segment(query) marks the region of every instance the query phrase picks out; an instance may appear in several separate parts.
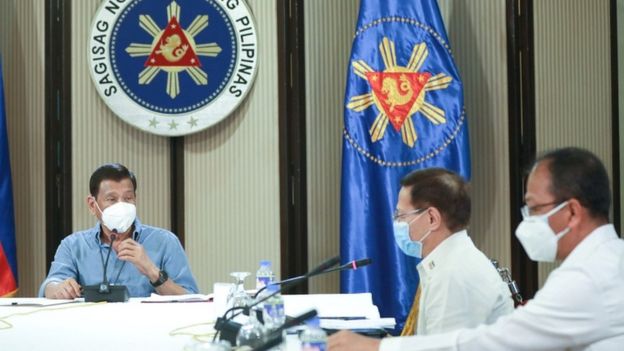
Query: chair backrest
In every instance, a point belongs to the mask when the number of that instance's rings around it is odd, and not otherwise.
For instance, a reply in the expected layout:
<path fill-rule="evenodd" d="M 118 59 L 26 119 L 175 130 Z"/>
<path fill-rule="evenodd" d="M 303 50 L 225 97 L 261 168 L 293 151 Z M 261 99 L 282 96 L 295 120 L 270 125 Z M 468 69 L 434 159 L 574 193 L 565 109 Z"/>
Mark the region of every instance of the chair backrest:
<path fill-rule="evenodd" d="M 507 285 L 510 291 L 516 307 L 525 303 L 520 293 L 519 287 L 516 282 L 512 279 L 510 270 L 506 267 L 500 267 L 498 261 L 494 259 L 490 259 L 492 263 L 498 272 L 502 279 Z"/>

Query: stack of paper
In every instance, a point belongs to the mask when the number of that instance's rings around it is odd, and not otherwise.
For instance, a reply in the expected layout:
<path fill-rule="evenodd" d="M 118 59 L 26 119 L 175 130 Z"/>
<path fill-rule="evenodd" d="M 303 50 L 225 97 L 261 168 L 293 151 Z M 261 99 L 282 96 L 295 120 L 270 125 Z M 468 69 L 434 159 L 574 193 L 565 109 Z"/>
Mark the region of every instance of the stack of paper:
<path fill-rule="evenodd" d="M 348 329 L 352 330 L 363 329 L 391 328 L 394 328 L 396 323 L 394 318 L 379 318 L 375 319 L 321 319 L 320 324 L 321 327 L 327 329 Z"/>
<path fill-rule="evenodd" d="M 363 329 L 386 328 L 393 328 L 395 324 L 394 318 L 380 318 L 379 310 L 373 303 L 371 293 L 362 293 L 360 294 L 322 294 L 300 295 L 284 295 L 285 309 L 286 314 L 290 316 L 296 316 L 312 309 L 316 309 L 321 320 L 321 327 L 328 329 Z"/>
<path fill-rule="evenodd" d="M 152 293 L 150 297 L 144 298 L 135 298 L 131 299 L 131 302 L 154 303 L 170 303 L 193 302 L 212 302 L 212 294 L 207 295 L 201 294 L 170 295 L 160 295 Z"/>

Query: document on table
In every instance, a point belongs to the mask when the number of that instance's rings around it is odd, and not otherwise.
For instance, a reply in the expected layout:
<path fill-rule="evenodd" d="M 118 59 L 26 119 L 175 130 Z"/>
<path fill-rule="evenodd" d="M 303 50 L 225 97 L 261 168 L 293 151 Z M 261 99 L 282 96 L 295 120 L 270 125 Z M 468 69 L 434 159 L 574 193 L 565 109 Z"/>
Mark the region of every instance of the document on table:
<path fill-rule="evenodd" d="M 339 318 L 380 319 L 379 309 L 373 303 L 371 293 L 360 293 L 358 294 L 321 294 L 299 295 L 284 295 L 285 311 L 288 316 L 295 316 L 312 309 L 316 309 L 320 318 L 327 317 L 332 318 Z"/>
<path fill-rule="evenodd" d="M 201 302 L 212 302 L 213 294 L 203 295 L 205 294 L 196 294 L 174 295 L 160 295 L 152 293 L 150 297 L 135 299 L 142 303 L 178 303 Z"/>
<path fill-rule="evenodd" d="M 40 307 L 58 305 L 73 303 L 78 302 L 82 302 L 85 300 L 83 298 L 69 299 L 58 299 L 36 298 L 0 298 L 0 306 L 19 306 L 36 307 Z"/>
<path fill-rule="evenodd" d="M 351 330 L 366 329 L 389 328 L 394 328 L 396 323 L 394 318 L 361 319 L 335 319 L 320 319 L 320 326 L 325 329 L 334 329 L 338 330 L 347 329 Z"/>

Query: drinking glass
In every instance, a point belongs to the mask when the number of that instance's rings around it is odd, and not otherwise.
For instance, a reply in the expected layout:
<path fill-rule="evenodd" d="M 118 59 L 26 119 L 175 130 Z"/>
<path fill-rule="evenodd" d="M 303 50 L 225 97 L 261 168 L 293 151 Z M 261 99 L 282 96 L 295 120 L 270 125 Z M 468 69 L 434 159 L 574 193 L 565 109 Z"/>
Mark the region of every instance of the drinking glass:
<path fill-rule="evenodd" d="M 254 349 L 263 345 L 265 336 L 267 332 L 260 322 L 256 318 L 255 313 L 251 313 L 246 323 L 242 325 L 237 335 L 236 343 L 238 347 L 244 346 L 248 346 Z"/>
<path fill-rule="evenodd" d="M 244 286 L 244 279 L 251 274 L 248 272 L 233 272 L 229 274 L 236 279 L 235 285 L 234 286 L 228 297 L 228 305 L 231 307 L 246 307 L 248 306 L 253 302 L 249 296 L 246 292 Z"/>

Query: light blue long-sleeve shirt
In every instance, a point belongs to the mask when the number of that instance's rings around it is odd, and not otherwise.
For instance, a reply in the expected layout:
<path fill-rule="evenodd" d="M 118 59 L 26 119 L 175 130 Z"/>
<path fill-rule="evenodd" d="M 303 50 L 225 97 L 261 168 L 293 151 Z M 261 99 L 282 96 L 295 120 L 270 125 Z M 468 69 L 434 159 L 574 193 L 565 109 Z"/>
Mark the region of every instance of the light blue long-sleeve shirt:
<path fill-rule="evenodd" d="M 93 227 L 87 230 L 76 232 L 63 239 L 57 250 L 48 275 L 40 287 L 39 296 L 43 298 L 46 285 L 52 282 L 60 282 L 72 277 L 82 286 L 100 284 L 103 278 L 103 263 L 109 251 L 110 245 L 102 243 L 100 239 L 100 222 Z M 133 239 L 143 246 L 146 253 L 155 265 L 166 272 L 175 283 L 186 289 L 187 293 L 198 293 L 198 288 L 189 266 L 187 258 L 179 240 L 173 233 L 163 229 L 141 224 L 137 218 L 134 225 Z M 155 291 L 148 279 L 130 262 L 119 260 L 113 249 L 107 267 L 107 273 L 108 279 L 111 284 L 127 286 L 130 297 L 143 297 L 148 296 Z"/>

